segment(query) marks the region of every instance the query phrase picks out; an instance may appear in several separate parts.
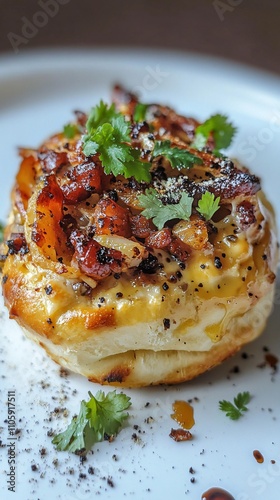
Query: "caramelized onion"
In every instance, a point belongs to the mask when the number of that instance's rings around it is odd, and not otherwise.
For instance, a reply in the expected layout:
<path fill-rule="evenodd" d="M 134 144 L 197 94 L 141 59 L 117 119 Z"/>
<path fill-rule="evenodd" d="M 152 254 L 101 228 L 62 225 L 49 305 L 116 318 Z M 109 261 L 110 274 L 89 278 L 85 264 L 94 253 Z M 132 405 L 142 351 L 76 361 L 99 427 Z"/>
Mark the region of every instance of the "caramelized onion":
<path fill-rule="evenodd" d="M 190 247 L 196 250 L 202 250 L 207 244 L 208 240 L 208 236 L 207 225 L 203 220 L 197 218 L 186 221 L 181 221 L 174 226 L 171 232 L 184 243 Z"/>
<path fill-rule="evenodd" d="M 21 163 L 19 170 L 16 177 L 15 199 L 15 203 L 17 208 L 21 214 L 25 216 L 26 211 L 29 198 L 31 197 L 36 178 L 36 171 L 35 164 L 36 160 L 33 155 L 28 155 L 30 156 L 25 157 Z"/>

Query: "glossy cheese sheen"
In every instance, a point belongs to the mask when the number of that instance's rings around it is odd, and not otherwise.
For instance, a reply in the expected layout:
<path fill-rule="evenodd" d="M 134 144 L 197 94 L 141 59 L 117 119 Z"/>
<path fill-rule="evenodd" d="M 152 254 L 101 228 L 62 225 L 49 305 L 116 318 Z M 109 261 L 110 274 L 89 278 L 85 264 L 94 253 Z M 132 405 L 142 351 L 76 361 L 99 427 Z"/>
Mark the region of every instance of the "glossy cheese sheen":
<path fill-rule="evenodd" d="M 194 313 L 194 303 L 198 309 L 202 301 L 209 302 L 211 309 L 215 303 L 216 308 L 214 314 L 207 316 L 207 323 L 204 328 L 204 333 L 214 342 L 218 341 L 226 331 L 222 324 L 227 308 L 219 299 L 227 300 L 237 305 L 242 298 L 241 312 L 248 309 L 253 298 L 249 297 L 248 284 L 258 278 L 258 270 L 256 264 L 266 266 L 261 256 L 268 234 L 267 226 L 259 243 L 253 247 L 248 244 L 243 233 L 239 233 L 232 239 L 227 239 L 232 227 L 227 220 L 220 223 L 217 235 L 215 235 L 215 251 L 209 255 L 199 252 L 192 254 L 184 269 L 163 250 L 157 252 L 156 254 L 163 269 L 159 274 L 134 277 L 133 272 L 124 274 L 120 281 L 109 277 L 100 291 L 100 285 L 93 291 L 90 299 L 75 293 L 73 287 L 78 278 L 65 279 L 63 274 L 37 272 L 36 279 L 37 283 L 42 279 L 41 290 L 51 285 L 53 291 L 51 295 L 44 295 L 47 318 L 51 317 L 54 324 L 62 325 L 64 321 L 76 321 L 78 316 L 82 317 L 82 311 L 92 307 L 92 314 L 98 318 L 100 322 L 91 320 L 87 321 L 87 329 L 104 328 L 101 310 L 105 308 L 108 316 L 110 311 L 111 321 L 119 326 L 126 325 L 132 326 L 143 320 L 143 306 L 145 310 L 145 318 L 148 323 L 164 317 L 167 310 L 173 319 L 171 330 L 176 338 L 181 334 L 187 335 L 198 325 L 203 326 Z M 187 318 L 183 323 L 176 327 L 176 318 L 181 321 L 181 309 Z M 30 277 L 26 276 L 27 281 L 34 280 L 33 271 L 31 263 Z M 215 267 L 215 257 L 220 259 L 221 267 Z M 165 332 L 166 341 L 166 345 L 170 344 L 170 335 Z M 101 302 L 102 292 L 106 292 L 105 303 Z M 77 310 L 74 315 L 68 312 L 73 309 Z M 117 294 L 121 294 L 122 298 L 116 299 Z M 168 285 L 167 290 L 163 287 L 164 283 Z"/>

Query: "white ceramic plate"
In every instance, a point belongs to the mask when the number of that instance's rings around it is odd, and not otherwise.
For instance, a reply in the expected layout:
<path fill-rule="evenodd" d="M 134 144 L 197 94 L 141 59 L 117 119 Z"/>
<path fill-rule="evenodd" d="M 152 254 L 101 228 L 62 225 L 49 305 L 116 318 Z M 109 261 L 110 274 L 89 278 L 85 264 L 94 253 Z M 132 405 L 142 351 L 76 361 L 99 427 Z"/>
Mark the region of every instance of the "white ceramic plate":
<path fill-rule="evenodd" d="M 124 391 L 132 398 L 131 418 L 113 443 L 99 443 L 83 464 L 77 456 L 55 451 L 47 433 L 64 429 L 72 416 L 79 411 L 80 400 L 87 397 L 87 390 L 95 392 L 101 387 L 73 374 L 61 378 L 59 368 L 40 349 L 24 338 L 16 323 L 8 319 L 3 306 L 0 321 L 0 441 L 0 496 L 4 499 L 35 500 L 59 499 L 68 500 L 93 498 L 97 495 L 105 499 L 136 498 L 164 499 L 171 498 L 196 500 L 210 487 L 217 486 L 226 489 L 238 500 L 277 498 L 280 478 L 280 386 L 279 373 L 268 366 L 263 367 L 265 348 L 280 358 L 279 330 L 280 316 L 280 296 L 278 287 L 274 312 L 262 337 L 219 367 L 191 382 L 177 386 Z M 168 103 L 181 112 L 193 115 L 203 120 L 216 111 L 228 114 L 240 129 L 230 152 L 262 177 L 265 189 L 280 214 L 279 190 L 280 98 L 280 80 L 273 76 L 222 61 L 190 55 L 167 53 L 104 51 L 69 51 L 60 52 L 40 52 L 0 58 L 0 116 L 1 144 L 0 176 L 1 196 L 0 219 L 4 221 L 9 209 L 9 193 L 18 165 L 16 146 L 37 146 L 46 137 L 71 120 L 73 109 L 87 110 L 101 98 L 109 99 L 111 85 L 116 81 L 139 93 L 142 100 Z M 195 418 L 192 441 L 176 444 L 169 436 L 170 429 L 178 425 L 171 419 L 172 403 L 177 399 L 192 400 Z M 8 391 L 16 391 L 16 427 L 20 430 L 16 442 L 16 493 L 8 492 L 8 444 L 14 440 L 9 440 L 7 407 Z M 219 409 L 219 399 L 231 399 L 241 391 L 249 391 L 253 396 L 248 412 L 238 422 L 231 421 Z M 264 463 L 259 464 L 252 455 L 256 448 L 264 455 Z M 69 410 L 68 417 L 62 408 Z"/>

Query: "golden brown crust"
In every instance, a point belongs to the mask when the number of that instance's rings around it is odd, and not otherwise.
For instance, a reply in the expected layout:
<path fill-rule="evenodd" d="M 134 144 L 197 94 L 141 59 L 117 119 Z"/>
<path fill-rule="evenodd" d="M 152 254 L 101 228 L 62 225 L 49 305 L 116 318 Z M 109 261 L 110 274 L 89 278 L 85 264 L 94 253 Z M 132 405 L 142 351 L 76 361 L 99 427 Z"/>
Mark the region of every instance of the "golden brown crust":
<path fill-rule="evenodd" d="M 216 195 L 221 197 L 221 207 L 211 222 L 204 221 L 195 208 L 189 221 L 175 221 L 158 231 L 151 221 L 142 216 L 137 195 L 144 192 L 147 184 L 104 175 L 98 158 L 86 159 L 81 150 L 80 137 L 73 139 L 66 148 L 64 134 L 58 134 L 45 142 L 38 151 L 20 150 L 23 158 L 12 195 L 13 208 L 5 236 L 7 257 L 4 265 L 2 285 L 5 302 L 11 315 L 23 328 L 28 336 L 41 345 L 56 362 L 99 383 L 133 387 L 166 383 L 170 384 L 189 380 L 223 361 L 261 333 L 271 310 L 278 256 L 273 211 L 260 188 L 259 180 L 236 164 L 220 161 L 208 152 L 196 152 L 204 163 L 196 166 L 187 175 L 173 174 L 173 188 L 186 191 L 193 197 L 196 208 L 198 198 L 207 186 Z M 189 148 L 197 122 L 180 116 L 168 108 L 157 107 L 153 125 L 157 134 L 165 126 L 164 139 L 172 139 L 182 147 Z M 126 113 L 136 105 L 132 96 L 131 102 L 117 105 Z M 170 165 L 165 165 L 164 173 L 170 175 Z M 158 186 L 157 170 L 152 185 Z M 138 144 L 139 129 L 133 140 Z"/>
<path fill-rule="evenodd" d="M 130 351 L 110 356 L 100 359 L 91 366 L 90 360 L 86 359 L 87 353 L 83 344 L 77 345 L 77 351 L 73 353 L 72 345 L 72 356 L 67 355 L 67 349 L 56 349 L 55 345 L 48 342 L 40 341 L 40 344 L 56 362 L 69 369 L 79 371 L 91 381 L 103 384 L 126 387 L 138 387 L 147 385 L 172 384 L 190 380 L 219 364 L 240 350 L 243 346 L 257 337 L 263 329 L 266 323 L 266 319 L 271 310 L 272 298 L 272 292 L 244 315 L 234 318 L 226 334 L 220 342 L 212 345 L 209 351 L 163 351 L 144 350 Z M 37 337 L 26 330 L 27 336 L 38 342 Z"/>

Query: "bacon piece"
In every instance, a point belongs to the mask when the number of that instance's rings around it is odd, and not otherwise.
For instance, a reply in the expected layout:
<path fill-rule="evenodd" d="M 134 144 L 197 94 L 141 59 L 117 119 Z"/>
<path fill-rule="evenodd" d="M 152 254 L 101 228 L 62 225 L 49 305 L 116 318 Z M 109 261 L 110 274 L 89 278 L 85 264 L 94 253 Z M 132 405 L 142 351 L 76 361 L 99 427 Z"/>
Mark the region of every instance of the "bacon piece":
<path fill-rule="evenodd" d="M 119 251 L 102 246 L 96 241 L 92 239 L 87 239 L 81 232 L 74 231 L 71 236 L 70 240 L 75 250 L 72 261 L 74 264 L 77 263 L 80 270 L 88 276 L 98 281 L 108 277 L 112 272 L 117 273 L 121 272 L 122 260 L 122 255 Z"/>
<path fill-rule="evenodd" d="M 66 203 L 73 204 L 77 203 L 86 199 L 94 192 L 101 193 L 101 169 L 100 165 L 91 162 L 89 163 L 83 163 L 79 165 L 68 170 L 64 176 L 63 181 L 66 181 L 61 186 L 64 197 Z"/>
<path fill-rule="evenodd" d="M 161 139 L 162 130 L 164 130 L 164 134 L 172 139 L 172 138 L 176 137 L 188 144 L 192 142 L 194 138 L 196 128 L 199 124 L 199 122 L 193 118 L 180 115 L 175 112 L 172 108 L 155 104 L 155 105 L 150 106 L 149 111 L 154 117 L 152 121 L 156 138 Z M 157 131 L 160 131 L 160 136 L 158 137 Z"/>
<path fill-rule="evenodd" d="M 260 179 L 256 176 L 232 166 L 227 172 L 218 164 L 212 166 L 213 178 L 210 180 L 201 180 L 200 182 L 196 182 L 187 177 L 180 176 L 174 180 L 173 189 L 177 189 L 185 191 L 190 196 L 194 198 L 194 206 L 196 206 L 197 202 L 206 191 L 213 193 L 216 197 L 220 196 L 221 202 L 225 201 L 227 202 L 239 196 L 242 197 L 255 195 L 261 188 L 260 183 Z M 197 156 L 201 156 L 199 151 Z"/>
<path fill-rule="evenodd" d="M 142 215 L 136 215 L 130 217 L 131 230 L 133 235 L 138 238 L 144 239 L 148 237 L 152 231 L 151 224 L 150 220 L 145 217 Z"/>
<path fill-rule="evenodd" d="M 68 157 L 66 152 L 57 152 L 53 150 L 49 149 L 38 152 L 38 158 L 41 164 L 42 172 L 48 174 L 52 172 L 56 173 L 62 166 L 68 163 Z"/>
<path fill-rule="evenodd" d="M 162 249 L 166 247 L 170 244 L 172 240 L 171 233 L 170 229 L 166 228 L 163 229 L 158 231 L 156 231 L 152 232 L 145 240 L 145 246 L 158 249 Z"/>
<path fill-rule="evenodd" d="M 188 118 L 178 114 L 172 109 L 166 106 L 162 106 L 157 104 L 150 104 L 148 113 L 152 116 L 151 120 L 156 136 L 159 130 L 164 130 L 165 133 L 173 137 L 178 137 L 188 143 L 192 141 L 194 137 L 196 127 L 200 124 L 198 121 L 192 118 Z M 118 110 L 128 115 L 133 116 L 135 107 L 139 100 L 137 96 L 129 92 L 120 85 L 115 85 L 113 89 L 112 98 Z"/>
<path fill-rule="evenodd" d="M 190 254 L 190 247 L 184 243 L 183 242 L 183 241 L 178 238 L 173 238 L 171 242 L 168 246 L 168 251 L 174 256 L 178 259 L 183 262 L 187 260 Z"/>
<path fill-rule="evenodd" d="M 116 234 L 128 238 L 131 234 L 130 224 L 129 219 L 129 213 L 127 209 L 123 208 L 111 199 L 110 198 L 106 198 L 100 200 L 96 205 L 93 217 L 93 221 L 97 235 L 108 234 Z"/>
<path fill-rule="evenodd" d="M 56 260 L 58 256 L 67 256 L 69 253 L 66 236 L 61 228 L 60 223 L 63 217 L 63 195 L 61 190 L 57 183 L 55 175 L 51 174 L 45 178 L 45 183 L 36 200 L 36 211 L 35 218 L 32 230 L 32 239 L 42 250 L 46 257 L 54 261 Z"/>
<path fill-rule="evenodd" d="M 226 176 L 217 177 L 213 182 L 211 182 L 207 185 L 202 184 L 203 187 L 213 193 L 216 197 L 220 196 L 221 200 L 226 200 L 235 198 L 238 196 L 251 196 L 255 194 L 261 189 L 260 180 L 257 176 L 235 169 Z"/>

